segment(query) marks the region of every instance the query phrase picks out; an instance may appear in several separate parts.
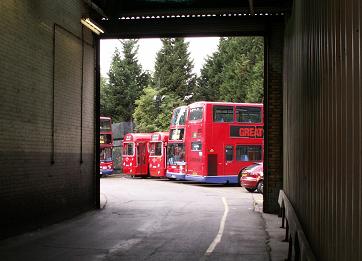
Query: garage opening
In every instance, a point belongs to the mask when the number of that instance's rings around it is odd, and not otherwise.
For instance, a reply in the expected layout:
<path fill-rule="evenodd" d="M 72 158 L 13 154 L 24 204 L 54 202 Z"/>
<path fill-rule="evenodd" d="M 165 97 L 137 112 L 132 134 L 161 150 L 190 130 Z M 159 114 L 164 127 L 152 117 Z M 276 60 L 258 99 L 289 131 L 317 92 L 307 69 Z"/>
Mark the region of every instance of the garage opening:
<path fill-rule="evenodd" d="M 200 176 L 210 176 L 214 179 L 199 177 L 194 181 L 205 181 L 205 183 L 240 184 L 250 191 L 258 191 L 262 194 L 263 182 L 262 164 L 264 152 L 263 132 L 264 120 L 263 100 L 264 90 L 264 44 L 263 37 L 211 37 L 105 40 L 101 40 L 101 84 L 100 113 L 101 117 L 100 152 L 100 173 L 103 177 L 113 173 L 124 173 L 134 177 L 154 177 L 173 178 L 166 173 L 178 172 Z M 139 136 L 140 143 L 132 133 L 147 133 L 149 140 Z M 178 166 L 174 157 L 184 157 L 187 149 L 186 157 Z M 200 125 L 192 117 L 196 112 L 200 114 Z M 250 167 L 244 172 L 244 184 L 240 183 L 242 172 L 246 167 Z M 175 124 L 182 112 L 184 118 L 182 123 Z M 251 170 L 258 166 L 259 171 L 253 174 Z M 147 153 L 139 148 L 147 146 Z M 172 137 L 181 132 L 183 137 Z"/>

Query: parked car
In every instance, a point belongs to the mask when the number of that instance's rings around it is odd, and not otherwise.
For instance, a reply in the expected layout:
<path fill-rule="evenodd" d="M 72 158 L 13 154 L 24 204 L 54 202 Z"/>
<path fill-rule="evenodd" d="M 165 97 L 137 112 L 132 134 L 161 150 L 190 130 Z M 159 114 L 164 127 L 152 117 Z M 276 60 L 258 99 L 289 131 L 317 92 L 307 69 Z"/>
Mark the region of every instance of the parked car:
<path fill-rule="evenodd" d="M 263 193 L 263 163 L 255 163 L 245 168 L 241 171 L 240 184 L 243 187 L 249 192 L 253 192 L 257 190 L 259 193 Z"/>

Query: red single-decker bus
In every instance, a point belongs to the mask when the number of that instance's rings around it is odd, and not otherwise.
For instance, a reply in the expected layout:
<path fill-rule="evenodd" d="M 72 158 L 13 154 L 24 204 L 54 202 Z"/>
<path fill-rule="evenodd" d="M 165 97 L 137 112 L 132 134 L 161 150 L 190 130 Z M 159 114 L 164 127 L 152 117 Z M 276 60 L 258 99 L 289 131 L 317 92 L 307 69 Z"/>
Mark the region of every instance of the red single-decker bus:
<path fill-rule="evenodd" d="M 123 154 L 122 161 L 123 173 L 128 175 L 135 176 L 140 176 L 145 177 L 149 176 L 149 162 L 148 145 L 151 138 L 150 133 L 129 133 L 125 135 L 123 142 Z"/>
<path fill-rule="evenodd" d="M 209 183 L 235 184 L 239 183 L 241 170 L 246 167 L 254 163 L 263 161 L 263 104 L 241 103 L 215 102 L 197 102 L 189 105 L 188 110 L 188 120 L 186 123 L 186 151 L 187 173 L 184 179 L 195 181 Z"/>
<path fill-rule="evenodd" d="M 150 176 L 157 177 L 165 177 L 166 173 L 167 161 L 166 157 L 167 153 L 167 146 L 168 142 L 169 134 L 168 132 L 156 132 L 151 134 L 151 139 L 149 143 L 149 168 Z"/>
<path fill-rule="evenodd" d="M 109 117 L 100 117 L 100 174 L 103 175 L 108 175 L 113 173 L 113 163 L 112 154 L 113 146 L 112 125 L 111 118 Z"/>
<path fill-rule="evenodd" d="M 181 106 L 174 109 L 170 125 L 168 146 L 167 147 L 167 167 L 166 176 L 171 179 L 184 180 L 186 172 L 185 149 L 185 126 L 187 111 L 187 106 Z"/>

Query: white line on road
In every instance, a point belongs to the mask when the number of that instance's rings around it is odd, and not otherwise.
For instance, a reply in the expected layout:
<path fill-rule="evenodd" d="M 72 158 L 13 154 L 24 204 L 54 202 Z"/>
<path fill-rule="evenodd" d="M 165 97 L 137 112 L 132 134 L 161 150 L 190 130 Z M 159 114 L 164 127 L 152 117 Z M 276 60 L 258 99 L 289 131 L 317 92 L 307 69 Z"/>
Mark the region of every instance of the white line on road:
<path fill-rule="evenodd" d="M 214 250 L 218 243 L 220 243 L 224 230 L 226 220 L 229 209 L 227 202 L 225 198 L 226 197 L 222 197 L 222 200 L 224 204 L 224 208 L 225 208 L 223 216 L 220 222 L 220 225 L 218 233 L 213 241 L 210 245 L 208 249 L 206 250 L 205 255 L 210 255 Z"/>

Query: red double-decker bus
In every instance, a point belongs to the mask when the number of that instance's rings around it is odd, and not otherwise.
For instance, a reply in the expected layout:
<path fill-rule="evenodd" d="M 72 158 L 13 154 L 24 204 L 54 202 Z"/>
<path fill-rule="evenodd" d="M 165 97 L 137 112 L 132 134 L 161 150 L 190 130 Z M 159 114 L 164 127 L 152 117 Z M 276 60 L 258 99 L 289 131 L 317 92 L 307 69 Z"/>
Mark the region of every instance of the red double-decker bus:
<path fill-rule="evenodd" d="M 187 111 L 187 106 L 181 106 L 174 109 L 173 114 L 171 120 L 169 132 L 169 139 L 167 149 L 167 165 L 166 176 L 171 179 L 176 179 L 181 180 L 185 179 L 186 170 L 185 147 L 185 127 Z"/>
<path fill-rule="evenodd" d="M 104 175 L 108 175 L 113 173 L 113 164 L 112 153 L 113 145 L 112 126 L 112 122 L 110 117 L 100 117 L 100 174 Z"/>
<path fill-rule="evenodd" d="M 196 102 L 188 106 L 188 119 L 186 123 L 186 151 L 187 173 L 184 179 L 195 181 L 209 183 L 239 183 L 241 170 L 255 162 L 263 162 L 263 104 L 239 103 L 217 102 Z"/>
<path fill-rule="evenodd" d="M 156 132 L 151 134 L 151 139 L 149 143 L 149 168 L 150 176 L 157 177 L 165 177 L 166 173 L 167 161 L 166 157 L 167 153 L 167 146 L 168 142 L 169 134 L 168 132 Z"/>
<path fill-rule="evenodd" d="M 132 177 L 137 176 L 145 177 L 149 176 L 149 160 L 148 145 L 151 138 L 151 133 L 129 133 L 124 136 L 123 145 L 123 152 L 122 161 L 123 173 L 132 176 Z"/>

